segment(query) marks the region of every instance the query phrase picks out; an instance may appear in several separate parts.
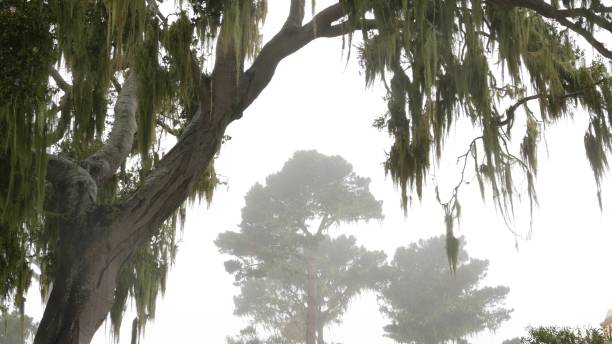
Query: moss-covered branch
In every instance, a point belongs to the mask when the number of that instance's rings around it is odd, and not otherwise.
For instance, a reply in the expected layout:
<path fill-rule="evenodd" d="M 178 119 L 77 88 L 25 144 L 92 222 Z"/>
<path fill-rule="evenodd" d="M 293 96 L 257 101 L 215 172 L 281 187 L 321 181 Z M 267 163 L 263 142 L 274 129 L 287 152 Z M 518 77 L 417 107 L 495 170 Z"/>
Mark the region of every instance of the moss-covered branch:
<path fill-rule="evenodd" d="M 116 102 L 114 112 L 115 116 L 113 126 L 108 138 L 103 146 L 95 153 L 86 159 L 87 168 L 94 179 L 99 183 L 111 177 L 125 160 L 131 152 L 137 127 L 136 125 L 137 95 L 136 77 L 134 73 L 130 73 L 123 86 Z"/>

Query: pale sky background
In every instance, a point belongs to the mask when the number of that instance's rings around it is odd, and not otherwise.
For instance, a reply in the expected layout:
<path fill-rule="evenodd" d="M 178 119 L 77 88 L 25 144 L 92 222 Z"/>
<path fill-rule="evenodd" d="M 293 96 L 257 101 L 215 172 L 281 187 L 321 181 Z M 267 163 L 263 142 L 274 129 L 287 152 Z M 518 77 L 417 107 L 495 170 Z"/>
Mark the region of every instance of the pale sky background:
<path fill-rule="evenodd" d="M 266 176 L 279 170 L 296 150 L 313 149 L 328 155 L 340 155 L 353 164 L 356 173 L 372 178 L 371 190 L 375 197 L 383 201 L 384 221 L 348 226 L 332 231 L 332 235 L 343 233 L 355 235 L 359 244 L 371 249 L 384 250 L 390 258 L 397 247 L 444 233 L 443 212 L 434 197 L 433 173 L 437 176 L 442 198 L 447 198 L 459 177 L 455 158 L 467 150 L 472 134 L 465 124 L 458 125 L 447 141 L 447 150 L 440 164 L 433 169 L 422 202 L 415 199 L 405 218 L 400 207 L 399 193 L 385 176 L 382 166 L 390 141 L 387 134 L 371 127 L 372 120 L 387 110 L 381 86 L 366 89 L 356 61 L 352 58 L 348 64 L 341 54 L 341 39 L 318 39 L 282 62 L 270 84 L 240 120 L 231 124 L 226 133 L 233 139 L 224 145 L 216 164 L 217 172 L 225 177 L 230 186 L 220 186 L 209 209 L 203 204 L 190 207 L 175 266 L 170 273 L 165 297 L 158 301 L 156 319 L 148 324 L 142 344 L 178 343 L 225 343 L 225 336 L 236 334 L 246 322 L 233 315 L 233 297 L 239 290 L 232 285 L 233 277 L 225 272 L 222 262 L 228 258 L 219 254 L 213 242 L 220 232 L 237 229 L 245 194 L 255 182 L 263 182 Z M 601 213 L 597 205 L 595 182 L 584 152 L 583 140 L 587 115 L 578 109 L 575 118 L 549 128 L 546 133 L 548 153 L 542 141 L 537 186 L 540 204 L 535 213 L 532 238 L 519 241 L 517 251 L 514 238 L 490 202 L 483 204 L 475 182 L 463 187 L 460 196 L 463 207 L 463 216 L 456 234 L 465 236 L 469 256 L 490 260 L 489 272 L 484 285 L 507 285 L 511 289 L 505 305 L 514 309 L 511 320 L 505 323 L 494 333 L 484 332 L 468 340 L 474 344 L 496 343 L 525 333 L 528 325 L 598 326 L 612 304 L 611 246 L 612 242 L 612 195 L 609 179 L 602 184 L 604 208 Z M 345 343 L 393 343 L 383 336 L 384 319 L 379 315 L 375 295 L 368 293 L 354 299 L 341 325 L 326 330 L 326 340 Z M 284 21 L 288 0 L 271 0 L 263 38 L 269 39 Z M 528 232 L 527 204 L 517 203 L 521 209 L 517 213 L 514 229 L 523 235 Z M 32 287 L 26 312 L 38 319 L 43 314 L 36 288 Z M 93 344 L 112 343 L 107 323 L 97 333 Z M 125 315 L 120 343 L 129 343 L 132 314 Z M 519 129 L 514 139 L 520 141 L 523 129 Z M 317 1 L 317 8 L 324 8 L 324 1 Z M 514 177 L 520 186 L 521 177 Z"/>

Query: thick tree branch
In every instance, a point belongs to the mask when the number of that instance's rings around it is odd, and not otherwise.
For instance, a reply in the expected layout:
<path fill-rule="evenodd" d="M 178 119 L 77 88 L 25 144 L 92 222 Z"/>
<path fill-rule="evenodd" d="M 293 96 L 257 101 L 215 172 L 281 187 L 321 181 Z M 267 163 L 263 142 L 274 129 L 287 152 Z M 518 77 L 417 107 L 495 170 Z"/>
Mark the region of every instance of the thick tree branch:
<path fill-rule="evenodd" d="M 488 0 L 489 3 L 492 3 L 504 8 L 520 7 L 532 10 L 545 17 L 551 19 L 573 31 L 584 38 L 587 42 L 603 56 L 609 59 L 612 59 L 612 51 L 606 48 L 604 44 L 595 38 L 592 33 L 578 24 L 568 20 L 566 15 L 545 2 L 541 0 Z"/>
<path fill-rule="evenodd" d="M 300 49 L 318 37 L 336 37 L 348 32 L 350 28 L 342 28 L 342 24 L 332 25 L 332 23 L 341 19 L 346 15 L 341 3 L 336 3 L 319 12 L 310 22 L 298 28 L 286 25 L 263 47 L 260 53 L 251 66 L 241 77 L 239 93 L 240 102 L 237 106 L 237 111 L 240 112 L 247 108 L 257 97 L 268 84 L 273 76 L 276 68 L 281 60 Z M 354 30 L 362 28 L 351 28 Z"/>
<path fill-rule="evenodd" d="M 589 21 L 598 26 L 612 33 L 612 22 L 608 21 L 603 17 L 595 13 L 590 9 L 581 7 L 577 8 L 561 9 L 557 10 L 557 14 L 566 17 L 578 17 L 584 18 Z"/>
<path fill-rule="evenodd" d="M 226 115 L 232 112 L 231 116 L 236 116 L 239 118 L 241 111 L 235 111 L 235 104 L 238 100 L 237 96 L 238 78 L 243 73 L 244 59 L 244 54 L 237 54 L 233 35 L 222 29 L 219 34 L 216 46 L 215 63 L 211 77 L 213 84 L 212 104 L 214 113 Z"/>
<path fill-rule="evenodd" d="M 76 163 L 68 159 L 53 155 L 48 155 L 47 160 L 47 168 L 46 179 L 54 185 L 57 190 L 63 193 L 62 197 L 62 201 L 60 205 L 63 211 L 76 215 L 75 219 L 82 219 L 84 213 L 91 205 L 95 203 L 97 195 L 97 185 L 88 172 Z"/>
<path fill-rule="evenodd" d="M 304 6 L 305 8 L 305 0 L 291 0 L 290 9 L 288 17 L 284 24 L 283 28 L 280 30 L 287 30 L 296 29 L 302 26 L 303 21 L 305 13 Z"/>
<path fill-rule="evenodd" d="M 130 73 L 121 89 L 115 105 L 114 112 L 115 117 L 112 129 L 106 142 L 96 153 L 86 159 L 85 166 L 93 178 L 98 184 L 108 178 L 110 178 L 126 159 L 131 151 L 137 127 L 136 119 L 137 101 L 137 94 L 136 77 L 134 73 Z"/>
<path fill-rule="evenodd" d="M 183 203 L 196 183 L 214 158 L 223 136 L 226 123 L 218 116 L 203 112 L 201 105 L 192 121 L 186 128 L 175 146 L 166 154 L 145 179 L 142 186 L 123 204 L 119 206 L 120 210 L 117 214 L 115 222 L 112 226 L 110 238 L 113 248 L 112 259 L 119 258 L 146 243 L 157 230 L 162 223 Z"/>

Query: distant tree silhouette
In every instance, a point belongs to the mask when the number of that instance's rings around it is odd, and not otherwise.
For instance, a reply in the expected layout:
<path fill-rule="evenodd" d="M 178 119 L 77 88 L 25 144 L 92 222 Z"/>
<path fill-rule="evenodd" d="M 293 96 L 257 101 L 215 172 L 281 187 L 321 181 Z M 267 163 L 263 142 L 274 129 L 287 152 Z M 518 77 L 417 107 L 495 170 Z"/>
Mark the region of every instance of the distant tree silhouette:
<path fill-rule="evenodd" d="M 443 254 L 446 242 L 446 237 L 435 237 L 428 240 L 422 240 L 407 247 L 398 248 L 389 267 L 389 280 L 380 291 L 381 312 L 390 319 L 390 323 L 384 327 L 385 334 L 399 343 L 431 344 L 446 343 L 452 340 L 456 341 L 466 336 L 477 333 L 484 329 L 495 329 L 504 321 L 508 320 L 512 311 L 501 306 L 510 289 L 503 286 L 478 288 L 478 284 L 485 277 L 489 261 L 469 258 L 463 247 L 464 239 L 460 239 L 460 246 L 455 274 L 451 274 L 448 261 Z"/>
<path fill-rule="evenodd" d="M 221 252 L 233 255 L 235 259 L 226 262 L 226 270 L 236 276 L 236 284 L 241 287 L 241 294 L 235 298 L 236 314 L 251 317 L 253 327 L 260 325 L 272 331 L 273 335 L 266 339 L 266 343 L 323 343 L 323 328 L 333 322 L 338 322 L 348 306 L 350 299 L 365 288 L 372 288 L 380 279 L 381 268 L 386 260 L 383 252 L 371 252 L 357 245 L 353 236 L 329 237 L 328 232 L 331 227 L 344 223 L 381 218 L 381 203 L 375 199 L 368 189 L 369 179 L 357 176 L 348 162 L 337 156 L 329 157 L 313 151 L 299 151 L 286 163 L 281 171 L 267 177 L 265 186 L 257 184 L 247 193 L 239 232 L 223 232 L 215 241 Z M 243 343 L 253 339 L 253 331 L 245 331 Z"/>

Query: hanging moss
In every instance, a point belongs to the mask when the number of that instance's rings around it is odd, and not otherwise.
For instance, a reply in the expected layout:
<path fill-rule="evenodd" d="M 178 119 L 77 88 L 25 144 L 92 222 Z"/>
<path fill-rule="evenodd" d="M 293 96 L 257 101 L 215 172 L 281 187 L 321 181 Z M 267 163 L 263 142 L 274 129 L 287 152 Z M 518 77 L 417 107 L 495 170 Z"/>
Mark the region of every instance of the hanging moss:
<path fill-rule="evenodd" d="M 191 46 L 193 38 L 194 27 L 188 17 L 185 13 L 181 13 L 178 19 L 169 27 L 168 32 L 165 38 L 166 42 L 165 46 L 169 53 L 171 60 L 168 64 L 173 67 L 171 71 L 173 79 L 177 80 L 180 86 L 179 95 L 183 102 L 187 104 L 191 101 L 194 96 L 192 92 L 193 88 L 193 83 L 199 80 L 192 80 L 192 63 L 195 59 L 191 52 Z"/>
<path fill-rule="evenodd" d="M 386 126 L 393 140 L 384 168 L 401 191 L 402 205 L 406 211 L 410 192 L 415 191 L 419 198 L 432 161 L 440 158 L 449 129 L 458 117 L 467 117 L 481 134 L 472 143 L 463 159 L 473 161 L 472 173 L 478 182 L 484 200 L 487 189 L 497 207 L 508 223 L 513 212 L 516 189 L 513 176 L 518 169 L 527 179 L 526 193 L 532 208 L 537 202 L 533 179 L 537 172 L 537 149 L 541 131 L 539 122 L 546 124 L 570 115 L 577 104 L 583 106 L 592 117 L 590 129 L 585 136 L 585 146 L 597 183 L 606 169 L 610 140 L 611 101 L 609 69 L 596 60 L 590 66 L 584 63 L 584 57 L 566 30 L 562 31 L 540 16 L 525 9 L 500 7 L 479 0 L 445 1 L 410 0 L 387 2 L 360 0 L 345 3 L 349 24 L 355 25 L 373 15 L 380 28 L 376 32 L 365 34 L 363 44 L 359 50 L 366 83 L 370 84 L 374 81 L 392 79 L 388 90 L 388 113 L 377 121 L 378 127 Z M 527 129 L 518 155 L 512 154 L 509 143 L 515 117 L 525 114 Z M 456 188 L 450 201 L 444 204 L 449 238 L 453 238 L 452 223 L 459 219 L 459 209 Z M 539 118 L 530 108 L 530 102 L 539 107 Z M 572 7 L 575 3 L 568 1 L 563 6 Z"/>
<path fill-rule="evenodd" d="M 30 231 L 41 226 L 40 214 L 43 207 L 46 169 L 45 142 L 47 123 L 52 115 L 45 110 L 51 94 L 48 85 L 48 71 L 55 58 L 50 27 L 53 18 L 46 3 L 42 1 L 3 1 L 0 5 L 0 59 L 0 158 L 0 165 L 4 167 L 0 173 L 0 312 L 7 311 L 7 303 L 11 301 L 23 312 L 24 296 L 30 284 L 32 273 L 30 262 L 27 258 L 32 252 L 30 244 Z"/>

